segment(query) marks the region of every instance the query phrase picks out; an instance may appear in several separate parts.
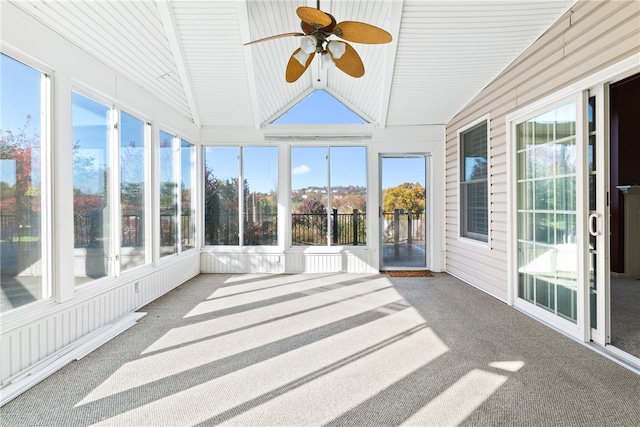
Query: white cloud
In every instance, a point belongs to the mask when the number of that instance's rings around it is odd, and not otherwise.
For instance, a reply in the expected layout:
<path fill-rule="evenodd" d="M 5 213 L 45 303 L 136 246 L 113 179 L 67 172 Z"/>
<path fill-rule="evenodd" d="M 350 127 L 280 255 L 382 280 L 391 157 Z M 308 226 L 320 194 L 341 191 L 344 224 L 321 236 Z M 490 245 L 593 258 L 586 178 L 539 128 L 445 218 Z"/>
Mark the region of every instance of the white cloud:
<path fill-rule="evenodd" d="M 300 174 L 304 174 L 310 172 L 311 169 L 306 165 L 301 165 L 294 168 L 293 167 L 292 174 L 296 175 Z"/>

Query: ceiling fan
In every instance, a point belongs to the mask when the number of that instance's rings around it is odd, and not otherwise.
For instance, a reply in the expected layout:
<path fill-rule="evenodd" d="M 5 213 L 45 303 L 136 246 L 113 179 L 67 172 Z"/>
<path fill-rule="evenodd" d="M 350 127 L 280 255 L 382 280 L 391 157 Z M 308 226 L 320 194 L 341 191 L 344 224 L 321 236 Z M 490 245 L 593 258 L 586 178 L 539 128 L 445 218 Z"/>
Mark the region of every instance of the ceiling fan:
<path fill-rule="evenodd" d="M 301 37 L 300 47 L 294 51 L 289 60 L 286 69 L 286 79 L 287 83 L 293 83 L 304 73 L 311 63 L 316 53 L 320 55 L 322 68 L 330 68 L 334 66 L 350 76 L 358 78 L 364 75 L 365 71 L 361 58 L 354 48 L 348 43 L 328 38 L 334 36 L 350 42 L 368 44 L 382 44 L 392 42 L 392 37 L 387 31 L 366 23 L 354 21 L 345 21 L 337 23 L 333 16 L 320 10 L 318 1 L 318 8 L 300 7 L 295 11 L 301 20 L 301 28 L 303 32 L 294 32 L 276 35 L 252 41 L 244 45 L 248 45 L 279 38 L 292 36 Z"/>

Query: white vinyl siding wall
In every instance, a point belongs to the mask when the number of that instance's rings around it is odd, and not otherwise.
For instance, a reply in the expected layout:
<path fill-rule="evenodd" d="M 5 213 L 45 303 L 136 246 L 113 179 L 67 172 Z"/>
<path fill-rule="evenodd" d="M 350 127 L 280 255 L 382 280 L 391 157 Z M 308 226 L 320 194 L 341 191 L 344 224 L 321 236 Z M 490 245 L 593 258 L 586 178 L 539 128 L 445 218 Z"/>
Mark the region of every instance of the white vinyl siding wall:
<path fill-rule="evenodd" d="M 552 94 L 640 51 L 640 1 L 579 1 L 453 118 L 446 127 L 446 271 L 505 301 L 508 293 L 507 238 L 507 142 L 505 117 L 516 110 Z M 490 140 L 489 145 L 489 197 L 490 203 L 489 246 L 485 248 L 473 243 L 458 239 L 459 221 L 459 169 L 457 132 L 476 118 L 485 114 L 490 114 L 489 129 Z"/>

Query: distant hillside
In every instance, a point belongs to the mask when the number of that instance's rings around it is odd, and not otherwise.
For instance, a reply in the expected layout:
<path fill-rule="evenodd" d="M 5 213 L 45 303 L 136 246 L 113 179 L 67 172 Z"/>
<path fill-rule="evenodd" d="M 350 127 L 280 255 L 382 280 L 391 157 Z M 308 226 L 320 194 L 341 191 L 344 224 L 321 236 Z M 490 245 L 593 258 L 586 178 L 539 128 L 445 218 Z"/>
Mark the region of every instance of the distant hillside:
<path fill-rule="evenodd" d="M 366 187 L 362 186 L 336 186 L 331 188 L 332 197 L 331 206 L 342 213 L 349 213 L 356 209 L 362 212 L 366 212 Z M 326 187 L 312 186 L 292 191 L 292 209 L 295 211 L 305 200 L 312 199 L 322 201 L 326 206 L 327 192 Z"/>

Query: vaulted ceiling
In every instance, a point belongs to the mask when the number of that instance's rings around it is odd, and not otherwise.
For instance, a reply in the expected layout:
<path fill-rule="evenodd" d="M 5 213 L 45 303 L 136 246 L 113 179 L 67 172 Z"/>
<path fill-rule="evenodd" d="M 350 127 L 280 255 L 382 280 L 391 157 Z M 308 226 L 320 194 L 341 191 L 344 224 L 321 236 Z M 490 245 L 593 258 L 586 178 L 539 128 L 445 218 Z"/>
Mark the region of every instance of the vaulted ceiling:
<path fill-rule="evenodd" d="M 321 70 L 318 57 L 296 83 L 285 83 L 285 68 L 290 56 L 299 46 L 299 37 L 285 37 L 245 46 L 247 42 L 277 34 L 300 31 L 300 22 L 295 10 L 300 6 L 318 7 L 316 0 L 245 1 L 205 0 L 118 0 L 106 1 L 84 0 L 19 0 L 15 4 L 117 72 L 162 100 L 203 128 L 220 126 L 262 128 L 315 89 L 324 89 L 364 118 L 378 127 L 412 125 L 445 124 L 469 101 L 572 5 L 573 0 L 442 0 L 400 0 L 378 1 L 350 0 L 320 0 L 320 9 L 333 15 L 337 21 L 361 21 L 383 28 L 393 35 L 393 42 L 381 45 L 351 44 L 361 56 L 366 70 L 363 77 L 355 79 L 337 69 Z"/>

